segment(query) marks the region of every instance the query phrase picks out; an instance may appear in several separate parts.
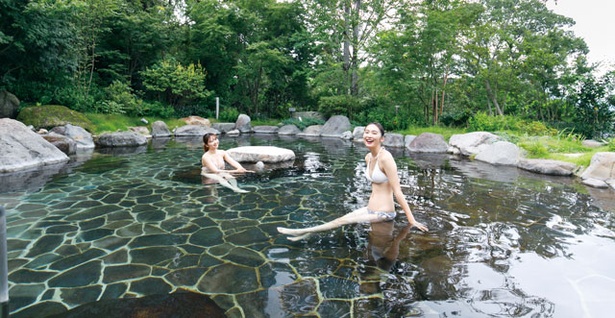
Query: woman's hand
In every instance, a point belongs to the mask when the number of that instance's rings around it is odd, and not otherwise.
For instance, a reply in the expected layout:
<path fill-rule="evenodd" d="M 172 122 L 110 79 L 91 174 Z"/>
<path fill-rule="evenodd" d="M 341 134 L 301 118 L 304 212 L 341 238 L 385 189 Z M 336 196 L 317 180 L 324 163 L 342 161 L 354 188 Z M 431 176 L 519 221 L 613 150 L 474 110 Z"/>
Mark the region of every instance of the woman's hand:
<path fill-rule="evenodd" d="M 414 219 L 410 220 L 409 221 L 410 226 L 413 226 L 417 228 L 423 232 L 428 232 L 428 228 L 423 224 L 419 222 Z"/>

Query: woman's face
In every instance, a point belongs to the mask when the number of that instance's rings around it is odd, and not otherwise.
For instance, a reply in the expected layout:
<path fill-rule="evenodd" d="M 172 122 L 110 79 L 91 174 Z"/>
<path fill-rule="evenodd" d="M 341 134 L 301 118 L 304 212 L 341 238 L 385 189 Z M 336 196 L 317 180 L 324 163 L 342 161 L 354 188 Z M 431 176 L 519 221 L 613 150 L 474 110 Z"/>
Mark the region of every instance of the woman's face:
<path fill-rule="evenodd" d="M 218 136 L 216 135 L 210 135 L 208 139 L 207 146 L 208 144 L 209 149 L 217 149 L 217 148 L 219 144 Z"/>
<path fill-rule="evenodd" d="M 376 146 L 379 146 L 382 141 L 383 141 L 383 137 L 381 132 L 380 129 L 375 125 L 371 124 L 367 126 L 366 126 L 364 130 L 363 137 L 364 144 L 369 148 Z"/>

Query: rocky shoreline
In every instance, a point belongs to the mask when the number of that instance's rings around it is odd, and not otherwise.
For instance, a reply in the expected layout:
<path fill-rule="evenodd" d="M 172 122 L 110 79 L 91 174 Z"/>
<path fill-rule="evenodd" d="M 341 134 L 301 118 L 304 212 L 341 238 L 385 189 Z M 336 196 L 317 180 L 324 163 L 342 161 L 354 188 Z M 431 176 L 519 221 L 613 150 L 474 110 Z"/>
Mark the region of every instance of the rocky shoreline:
<path fill-rule="evenodd" d="M 355 127 L 352 131 L 349 119 L 344 116 L 333 116 L 323 125 L 313 125 L 301 130 L 294 125 L 276 126 L 251 126 L 250 117 L 242 113 L 234 123 L 211 123 L 206 119 L 196 116 L 185 118 L 187 125 L 179 127 L 171 131 L 164 122 L 158 121 L 151 124 L 151 132 L 144 126 L 131 128 L 130 131 L 109 133 L 93 136 L 83 128 L 68 124 L 53 128 L 49 131 L 43 130 L 34 133 L 34 127 L 28 127 L 19 121 L 7 118 L 0 119 L 0 144 L 4 150 L 0 155 L 0 174 L 6 174 L 49 165 L 56 166 L 69 161 L 69 155 L 98 148 L 140 147 L 148 144 L 149 140 L 177 137 L 199 137 L 210 131 L 235 137 L 243 134 L 263 134 L 312 138 L 341 138 L 355 142 L 361 142 L 364 127 Z M 615 152 L 602 152 L 595 154 L 589 167 L 585 168 L 563 161 L 524 158 L 523 150 L 514 144 L 503 140 L 497 135 L 487 132 L 473 132 L 464 134 L 453 135 L 447 142 L 440 134 L 424 133 L 418 136 L 389 133 L 385 135 L 385 147 L 405 149 L 411 153 L 446 153 L 470 160 L 475 160 L 498 166 L 512 166 L 535 173 L 548 175 L 578 177 L 582 183 L 590 187 L 615 189 Z"/>

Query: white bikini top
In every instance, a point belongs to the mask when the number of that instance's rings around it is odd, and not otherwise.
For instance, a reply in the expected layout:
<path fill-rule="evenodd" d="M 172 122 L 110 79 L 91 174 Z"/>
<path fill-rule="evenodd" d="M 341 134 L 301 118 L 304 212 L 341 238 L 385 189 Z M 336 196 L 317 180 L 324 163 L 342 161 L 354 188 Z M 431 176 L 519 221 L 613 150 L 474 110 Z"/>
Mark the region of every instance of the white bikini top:
<path fill-rule="evenodd" d="M 371 156 L 370 154 L 370 159 L 368 159 L 367 166 L 365 170 L 365 175 L 368 181 L 375 183 L 384 183 L 388 181 L 388 177 L 383 173 L 379 167 L 378 156 L 377 154 L 375 158 L 376 160 L 371 176 L 369 172 L 369 168 L 371 161 Z"/>

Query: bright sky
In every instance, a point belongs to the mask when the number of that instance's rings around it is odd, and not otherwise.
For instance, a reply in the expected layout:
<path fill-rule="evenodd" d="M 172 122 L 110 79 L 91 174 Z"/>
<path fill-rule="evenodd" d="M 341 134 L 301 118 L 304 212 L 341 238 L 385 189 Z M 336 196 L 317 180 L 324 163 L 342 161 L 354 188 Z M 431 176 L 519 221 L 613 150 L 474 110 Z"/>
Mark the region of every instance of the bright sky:
<path fill-rule="evenodd" d="M 556 5 L 553 0 L 549 0 L 547 6 L 556 13 L 573 19 L 577 22 L 572 29 L 577 36 L 583 38 L 589 47 L 590 51 L 588 57 L 591 62 L 604 62 L 605 66 L 611 65 L 615 64 L 615 0 L 558 0 Z"/>

